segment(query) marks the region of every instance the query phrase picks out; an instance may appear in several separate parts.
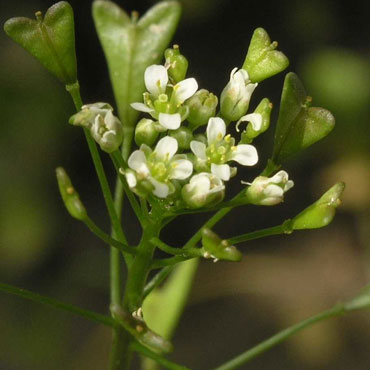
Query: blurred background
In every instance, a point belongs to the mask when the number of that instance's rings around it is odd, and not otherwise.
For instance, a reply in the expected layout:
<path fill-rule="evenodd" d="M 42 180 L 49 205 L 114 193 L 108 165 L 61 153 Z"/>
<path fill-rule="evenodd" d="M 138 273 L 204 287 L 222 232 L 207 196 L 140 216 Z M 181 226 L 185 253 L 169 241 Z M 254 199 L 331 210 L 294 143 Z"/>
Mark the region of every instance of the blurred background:
<path fill-rule="evenodd" d="M 288 70 L 298 73 L 314 103 L 332 111 L 336 118 L 336 127 L 333 133 L 284 166 L 296 185 L 287 195 L 285 203 L 276 207 L 248 207 L 233 212 L 215 229 L 224 237 L 279 224 L 311 203 L 336 182 L 342 180 L 347 184 L 342 204 L 333 223 L 325 229 L 297 232 L 290 236 L 272 237 L 240 246 L 246 256 L 240 264 L 201 262 L 189 302 L 174 339 L 176 349 L 171 358 L 195 369 L 210 369 L 287 326 L 353 295 L 369 281 L 370 263 L 370 144 L 370 43 L 369 2 L 354 0 L 347 2 L 324 0 L 300 1 L 183 0 L 183 17 L 174 39 L 190 62 L 189 75 L 197 79 L 200 86 L 218 94 L 227 82 L 232 68 L 242 65 L 253 29 L 263 26 L 291 61 Z M 82 132 L 67 123 L 75 110 L 64 88 L 28 54 L 0 33 L 1 56 L 0 63 L 0 280 L 107 314 L 109 298 L 109 250 L 65 211 L 57 190 L 53 169 L 60 165 L 66 167 L 92 216 L 106 231 L 110 226 Z M 27 301 L 0 293 L 0 370 L 52 370 L 105 369 L 110 345 L 110 330 L 68 314 Z M 363 370 L 370 368 L 370 311 L 358 313 L 313 327 L 246 365 L 242 369 L 285 370 L 296 369 Z M 84 102 L 106 101 L 114 103 L 103 53 L 98 41 L 91 16 L 91 1 L 71 0 L 75 15 L 79 77 Z M 171 244 L 181 245 L 208 216 L 184 217 L 164 231 L 163 238 Z M 46 10 L 53 1 L 1 1 L 1 23 L 13 16 L 32 16 L 36 10 Z M 285 72 L 260 84 L 253 96 L 251 111 L 265 95 L 275 103 L 273 123 L 275 123 Z M 248 181 L 259 173 L 270 154 L 274 127 L 272 123 L 271 129 L 255 141 L 262 160 L 257 168 L 239 172 L 239 178 Z M 137 10 L 142 13 L 155 1 L 118 1 L 128 11 Z M 132 214 L 126 212 L 130 240 L 137 240 L 137 225 L 131 221 Z M 114 185 L 114 173 L 109 161 L 105 161 L 110 180 Z"/>

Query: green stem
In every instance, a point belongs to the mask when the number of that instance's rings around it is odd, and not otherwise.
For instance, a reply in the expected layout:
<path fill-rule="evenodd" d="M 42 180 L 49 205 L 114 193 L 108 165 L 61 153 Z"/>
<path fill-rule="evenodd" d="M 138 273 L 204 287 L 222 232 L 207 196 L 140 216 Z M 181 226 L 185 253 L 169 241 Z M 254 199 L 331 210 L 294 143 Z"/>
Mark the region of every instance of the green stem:
<path fill-rule="evenodd" d="M 230 370 L 235 369 L 239 367 L 268 350 L 292 336 L 303 329 L 316 323 L 331 318 L 335 317 L 340 316 L 349 311 L 345 309 L 344 304 L 339 304 L 328 310 L 324 311 L 288 328 L 278 333 L 266 340 L 229 361 L 213 370 Z"/>
<path fill-rule="evenodd" d="M 168 245 L 156 237 L 150 238 L 150 242 L 163 251 L 169 254 L 176 255 L 184 257 L 197 257 L 202 256 L 200 249 L 196 248 L 188 248 L 185 250 L 182 248 L 178 248 L 172 247 Z"/>
<path fill-rule="evenodd" d="M 135 351 L 140 353 L 146 357 L 150 358 L 157 362 L 159 364 L 170 370 L 190 370 L 190 369 L 184 366 L 176 364 L 157 354 L 149 350 L 145 347 L 139 344 L 139 343 L 135 341 L 131 343 L 131 348 Z"/>
<path fill-rule="evenodd" d="M 35 293 L 28 290 L 16 287 L 8 284 L 0 283 L 0 291 L 8 293 L 39 303 L 50 306 L 57 309 L 72 313 L 76 315 L 97 323 L 109 326 L 115 326 L 116 324 L 113 318 L 108 316 L 91 311 L 83 309 L 79 307 L 56 300 L 52 298 Z"/>
<path fill-rule="evenodd" d="M 97 236 L 103 241 L 107 244 L 118 249 L 123 252 L 133 254 L 137 253 L 136 252 L 136 248 L 120 242 L 118 240 L 114 239 L 107 234 L 96 225 L 91 219 L 92 218 L 87 217 L 84 221 L 84 222 L 89 229 Z"/>
<path fill-rule="evenodd" d="M 293 231 L 290 227 L 289 229 L 290 220 L 286 220 L 283 224 L 276 226 L 256 231 L 243 234 L 228 239 L 229 244 L 238 244 L 243 242 L 257 239 L 262 238 L 269 236 L 283 234 L 289 234 Z"/>
<path fill-rule="evenodd" d="M 112 234 L 113 238 L 117 239 L 121 242 L 128 244 L 120 222 L 120 214 L 122 202 L 122 195 L 119 190 L 114 203 L 112 196 L 96 144 L 89 132 L 85 127 L 84 131 L 88 145 L 93 161 L 98 177 L 110 218 L 112 227 Z M 127 369 L 130 361 L 130 357 L 127 353 L 127 349 L 130 341 L 128 334 L 123 332 L 121 328 L 113 328 L 113 342 L 110 363 L 110 370 L 120 370 L 124 365 Z M 120 251 L 111 246 L 110 286 L 111 304 L 112 306 L 121 304 L 122 290 L 121 265 L 121 258 Z M 70 93 L 77 111 L 81 111 L 82 101 L 78 82 L 75 84 L 66 86 L 67 91 Z M 131 259 L 131 255 L 125 254 L 126 263 L 130 265 Z"/>
<path fill-rule="evenodd" d="M 173 270 L 175 266 L 166 266 L 159 271 L 146 285 L 143 291 L 143 300 L 156 288 L 160 285 Z"/>

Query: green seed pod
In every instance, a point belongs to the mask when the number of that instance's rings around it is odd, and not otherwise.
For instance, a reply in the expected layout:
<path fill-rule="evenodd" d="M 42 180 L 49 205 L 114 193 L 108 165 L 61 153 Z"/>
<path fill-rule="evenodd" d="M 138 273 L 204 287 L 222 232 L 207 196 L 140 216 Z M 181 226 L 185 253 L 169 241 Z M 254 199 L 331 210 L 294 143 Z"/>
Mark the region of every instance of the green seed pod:
<path fill-rule="evenodd" d="M 302 84 L 297 75 L 293 73 L 288 73 L 285 79 L 281 99 L 279 115 L 275 133 L 274 146 L 272 160 L 277 164 L 281 164 L 287 159 L 327 136 L 332 130 L 335 124 L 335 120 L 332 114 L 326 109 L 315 107 L 311 107 L 312 98 L 308 97 Z"/>
<path fill-rule="evenodd" d="M 304 210 L 299 214 L 292 220 L 292 226 L 293 230 L 310 229 L 314 229 L 324 227 L 328 225 L 332 221 L 334 217 L 336 212 L 336 208 L 341 204 L 340 197 L 344 190 L 345 184 L 341 182 L 336 184 L 325 193 L 314 203 Z"/>
<path fill-rule="evenodd" d="M 166 66 L 169 66 L 168 71 L 169 76 L 173 79 L 175 83 L 182 81 L 185 77 L 187 72 L 188 66 L 188 62 L 186 58 L 181 54 L 178 45 L 174 45 L 173 47 L 165 50 L 164 54 L 166 61 Z"/>
<path fill-rule="evenodd" d="M 71 216 L 79 220 L 84 221 L 87 216 L 87 212 L 82 202 L 81 201 L 77 192 L 74 188 L 68 175 L 62 167 L 58 167 L 56 170 L 56 175 L 60 193 L 64 204 Z"/>
<path fill-rule="evenodd" d="M 152 146 L 155 142 L 159 134 L 158 130 L 156 129 L 156 125 L 154 121 L 150 119 L 142 118 L 138 123 L 135 129 L 135 141 L 138 146 L 142 145 L 140 144 L 145 144 L 149 146 Z"/>
<path fill-rule="evenodd" d="M 257 28 L 254 32 L 252 37 L 245 61 L 242 68 L 247 71 L 252 82 L 259 82 L 276 74 L 284 70 L 289 64 L 289 60 L 282 52 L 275 50 L 278 45 L 277 42 L 271 42 L 270 38 L 266 31 L 262 28 Z"/>
<path fill-rule="evenodd" d="M 180 149 L 185 150 L 190 148 L 190 143 L 193 139 L 192 131 L 189 128 L 185 127 L 180 127 L 179 129 L 170 131 L 169 135 L 173 137 L 177 140 L 179 148 Z"/>
<path fill-rule="evenodd" d="M 242 254 L 236 247 L 231 245 L 225 240 L 221 240 L 211 229 L 205 228 L 202 232 L 202 248 L 204 252 L 203 255 L 206 258 L 214 258 L 214 260 L 225 260 L 237 262 L 241 260 Z"/>
<path fill-rule="evenodd" d="M 11 18 L 4 24 L 4 29 L 8 36 L 41 62 L 41 64 L 59 79 L 63 84 L 70 85 L 77 81 L 77 73 L 75 49 L 74 20 L 72 8 L 68 2 L 64 1 L 60 1 L 49 8 L 43 17 L 41 12 L 36 12 L 36 20 L 23 17 Z"/>

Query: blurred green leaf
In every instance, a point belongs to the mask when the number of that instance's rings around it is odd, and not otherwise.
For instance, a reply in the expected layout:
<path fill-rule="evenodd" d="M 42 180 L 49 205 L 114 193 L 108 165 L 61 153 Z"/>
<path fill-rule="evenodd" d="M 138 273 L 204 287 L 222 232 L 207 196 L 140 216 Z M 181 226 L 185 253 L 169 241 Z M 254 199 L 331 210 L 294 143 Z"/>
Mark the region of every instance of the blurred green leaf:
<path fill-rule="evenodd" d="M 74 24 L 73 11 L 69 3 L 62 1 L 55 4 L 48 9 L 44 17 L 41 12 L 36 12 L 36 20 L 23 17 L 11 18 L 4 24 L 4 29 L 8 36 L 41 62 L 41 64 L 65 84 L 71 84 L 77 81 L 77 71 L 75 49 Z"/>
<path fill-rule="evenodd" d="M 111 1 L 97 0 L 93 2 L 93 16 L 97 32 L 106 57 L 120 118 L 125 128 L 134 125 L 138 112 L 131 108 L 129 104 L 133 102 L 142 100 L 142 95 L 145 90 L 144 79 L 144 71 L 148 66 L 159 62 L 163 56 L 164 51 L 171 39 L 175 30 L 180 16 L 181 8 L 178 2 L 172 1 L 163 1 L 154 6 L 138 20 L 132 19 L 117 5 Z"/>
<path fill-rule="evenodd" d="M 281 99 L 279 115 L 275 134 L 275 138 L 273 154 L 272 158 L 275 163 L 280 164 L 293 155 L 306 148 L 328 135 L 334 127 L 335 120 L 332 114 L 326 109 L 315 107 L 310 107 L 311 98 L 307 96 L 304 88 L 297 75 L 291 72 L 286 75 Z"/>

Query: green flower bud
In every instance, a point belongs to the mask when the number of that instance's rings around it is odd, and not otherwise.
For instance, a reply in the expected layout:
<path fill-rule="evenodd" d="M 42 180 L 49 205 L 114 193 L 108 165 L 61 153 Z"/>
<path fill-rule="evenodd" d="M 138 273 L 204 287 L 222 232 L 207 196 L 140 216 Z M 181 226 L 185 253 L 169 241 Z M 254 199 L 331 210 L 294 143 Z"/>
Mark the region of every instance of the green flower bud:
<path fill-rule="evenodd" d="M 235 262 L 240 261 L 242 257 L 242 253 L 234 246 L 230 245 L 227 241 L 220 238 L 211 229 L 206 228 L 202 230 L 202 244 L 203 256 L 206 258 L 213 258 L 215 262 L 218 260 L 226 260 Z"/>
<path fill-rule="evenodd" d="M 264 176 L 260 176 L 254 179 L 254 180 L 246 190 L 245 194 L 247 202 L 251 204 L 259 205 L 270 206 L 276 205 L 282 202 L 284 198 L 284 193 L 291 189 L 294 185 L 293 181 L 289 180 L 287 172 L 283 171 L 280 171 L 270 178 Z"/>
<path fill-rule="evenodd" d="M 247 112 L 252 93 L 258 84 L 256 83 L 251 83 L 248 73 L 242 69 L 238 70 L 235 67 L 230 74 L 230 79 L 228 83 L 222 91 L 220 101 L 221 115 L 229 121 L 237 121 Z"/>
<path fill-rule="evenodd" d="M 70 117 L 69 123 L 75 126 L 80 126 L 90 128 L 94 123 L 96 116 L 100 114 L 100 115 L 104 116 L 110 111 L 114 111 L 110 104 L 101 102 L 97 103 L 83 105 L 80 111 Z"/>
<path fill-rule="evenodd" d="M 166 66 L 169 66 L 168 71 L 168 75 L 173 79 L 175 83 L 182 81 L 185 77 L 187 72 L 188 66 L 188 62 L 186 58 L 181 54 L 178 45 L 174 45 L 173 48 L 166 49 L 164 54 L 166 61 Z"/>
<path fill-rule="evenodd" d="M 334 127 L 335 123 L 335 119 L 329 111 L 322 108 L 314 107 L 310 107 L 312 99 L 308 97 L 300 80 L 294 73 L 288 73 L 285 78 L 281 100 L 278 120 L 275 135 L 273 154 L 272 160 L 277 164 L 281 164 L 288 158 L 311 145 L 320 140 L 330 133 Z"/>
<path fill-rule="evenodd" d="M 208 143 L 206 135 L 199 133 L 200 134 L 195 134 L 194 136 L 194 140 L 197 141 L 201 142 L 202 143 L 207 145 Z"/>
<path fill-rule="evenodd" d="M 179 148 L 180 149 L 185 150 L 190 148 L 190 143 L 193 139 L 192 131 L 189 128 L 185 127 L 181 127 L 176 130 L 169 131 L 169 135 L 177 140 Z"/>
<path fill-rule="evenodd" d="M 311 229 L 320 228 L 326 226 L 331 222 L 335 215 L 336 209 L 341 203 L 340 198 L 341 195 L 344 190 L 345 184 L 341 182 L 336 184 L 325 193 L 318 200 L 295 217 L 292 221 L 292 226 L 293 230 L 307 229 Z"/>
<path fill-rule="evenodd" d="M 152 146 L 155 142 L 159 134 L 158 130 L 156 128 L 156 124 L 153 120 L 149 119 L 143 118 L 138 123 L 135 129 L 135 141 L 138 146 L 142 145 L 140 144 L 145 144 L 149 146 Z"/>
<path fill-rule="evenodd" d="M 41 12 L 36 12 L 36 20 L 23 17 L 9 19 L 4 25 L 4 29 L 8 36 L 21 46 L 40 61 L 42 65 L 58 78 L 61 82 L 67 85 L 74 84 L 77 80 L 77 73 L 75 49 L 74 21 L 72 8 L 68 2 L 62 1 L 55 4 L 48 9 L 44 17 Z"/>
<path fill-rule="evenodd" d="M 367 285 L 361 290 L 359 295 L 356 296 L 356 297 L 349 301 L 344 303 L 344 306 L 346 310 L 350 311 L 370 308 L 370 285 Z"/>
<path fill-rule="evenodd" d="M 74 188 L 69 177 L 66 172 L 61 166 L 56 169 L 56 175 L 60 193 L 65 206 L 72 217 L 82 221 L 86 220 L 87 214 L 86 209 L 81 201 L 77 192 Z"/>
<path fill-rule="evenodd" d="M 255 138 L 267 130 L 270 124 L 270 117 L 272 109 L 272 103 L 265 97 L 260 103 L 255 110 L 253 114 L 251 114 L 244 116 L 238 121 L 237 126 L 237 130 L 239 124 L 244 121 L 248 121 L 249 123 L 246 128 L 242 133 L 240 143 L 245 144 L 250 144 L 253 140 Z M 255 123 L 252 118 L 252 115 L 260 115 L 261 117 L 258 123 L 260 123 L 257 127 Z"/>
<path fill-rule="evenodd" d="M 200 126 L 207 124 L 209 118 L 215 116 L 217 104 L 218 104 L 218 98 L 207 90 L 201 89 L 192 96 L 186 103 L 189 108 L 189 114 L 187 118 L 189 123 L 189 127 L 193 130 Z"/>
<path fill-rule="evenodd" d="M 276 41 L 271 43 L 270 37 L 263 28 L 257 28 L 254 32 L 252 37 L 245 61 L 242 68 L 247 71 L 252 82 L 259 82 L 284 70 L 289 64 L 289 60 L 282 52 L 275 50 L 278 45 Z"/>
<path fill-rule="evenodd" d="M 190 180 L 189 183 L 184 186 L 182 190 L 182 196 L 185 201 L 190 208 L 199 208 L 216 204 L 223 200 L 225 193 L 225 187 L 221 179 L 211 174 L 212 173 L 203 172 L 193 176 Z"/>

